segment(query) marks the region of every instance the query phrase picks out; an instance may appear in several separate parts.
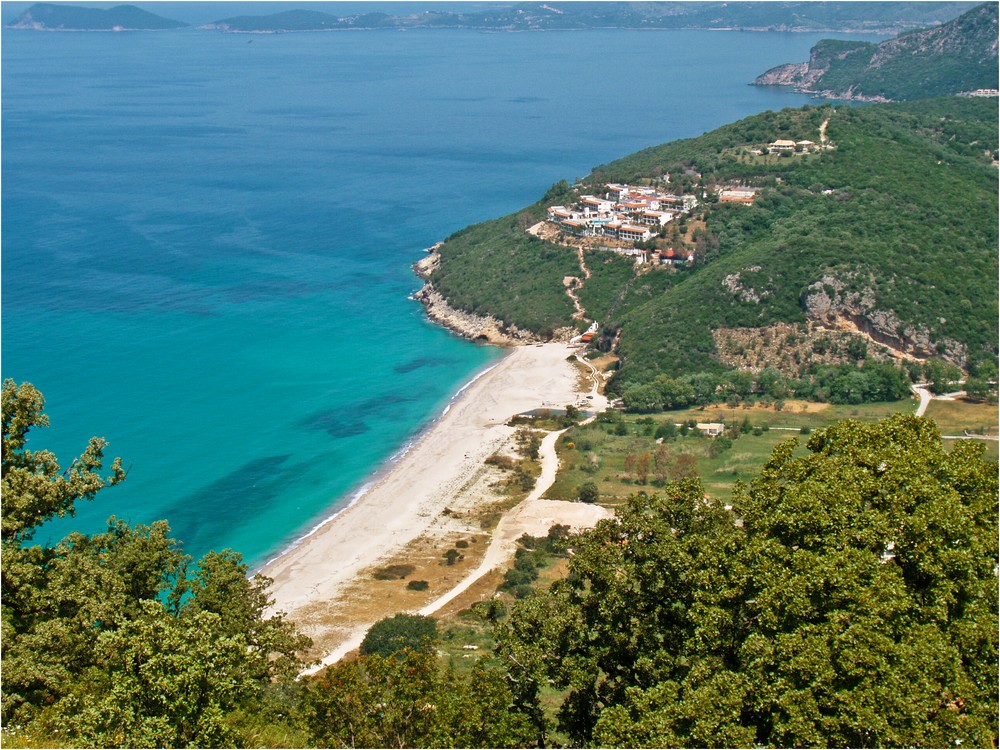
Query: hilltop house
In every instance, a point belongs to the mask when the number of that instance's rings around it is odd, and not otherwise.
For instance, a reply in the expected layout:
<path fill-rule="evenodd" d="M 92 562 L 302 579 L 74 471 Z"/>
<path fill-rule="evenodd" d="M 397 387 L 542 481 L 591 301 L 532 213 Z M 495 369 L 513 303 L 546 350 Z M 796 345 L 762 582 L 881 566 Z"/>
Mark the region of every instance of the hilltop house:
<path fill-rule="evenodd" d="M 682 265 L 686 264 L 690 265 L 694 263 L 695 256 L 693 252 L 688 250 L 680 251 L 673 248 L 668 248 L 659 251 L 658 256 L 660 263 L 664 265 Z"/>

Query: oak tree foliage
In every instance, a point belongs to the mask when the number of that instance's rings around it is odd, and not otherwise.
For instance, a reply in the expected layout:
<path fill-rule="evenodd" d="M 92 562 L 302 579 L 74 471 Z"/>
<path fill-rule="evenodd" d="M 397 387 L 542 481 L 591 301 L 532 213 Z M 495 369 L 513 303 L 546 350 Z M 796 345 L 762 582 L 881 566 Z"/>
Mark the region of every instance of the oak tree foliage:
<path fill-rule="evenodd" d="M 234 711 L 260 705 L 277 683 L 289 680 L 301 668 L 296 654 L 309 643 L 278 615 L 268 615 L 267 578 L 251 577 L 238 553 L 208 553 L 195 567 L 171 537 L 166 521 L 134 526 L 112 517 L 105 532 L 92 535 L 72 533 L 52 547 L 31 544 L 37 526 L 56 516 L 73 514 L 76 504 L 125 479 L 119 458 L 104 472 L 106 441 L 94 437 L 83 454 L 63 471 L 52 452 L 28 448 L 29 431 L 48 424 L 42 395 L 27 382 L 19 386 L 8 380 L 3 384 L 2 507 L 3 720 L 6 731 L 19 730 L 49 745 L 54 739 L 76 745 L 115 746 L 225 746 L 240 743 L 240 730 L 227 718 Z"/>
<path fill-rule="evenodd" d="M 522 704 L 536 708 L 540 731 L 549 733 L 540 704 L 545 686 L 561 691 L 557 723 L 575 745 L 682 747 L 712 746 L 990 746 L 997 739 L 997 470 L 982 458 L 982 446 L 965 440 L 946 453 L 932 421 L 898 415 L 873 426 L 844 421 L 812 435 L 805 458 L 794 456 L 794 440 L 778 446 L 758 477 L 738 488 L 732 512 L 706 497 L 697 479 L 671 484 L 660 497 L 635 496 L 617 515 L 576 540 L 569 578 L 554 585 L 547 594 L 517 604 L 497 632 L 499 655 L 507 661 Z"/>

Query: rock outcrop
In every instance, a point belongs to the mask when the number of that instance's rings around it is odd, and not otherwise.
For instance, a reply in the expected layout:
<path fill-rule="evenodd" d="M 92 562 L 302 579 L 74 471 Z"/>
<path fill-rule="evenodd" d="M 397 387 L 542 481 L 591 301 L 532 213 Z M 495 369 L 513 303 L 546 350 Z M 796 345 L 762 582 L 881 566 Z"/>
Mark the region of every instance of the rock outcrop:
<path fill-rule="evenodd" d="M 965 345 L 950 339 L 935 339 L 927 326 L 903 322 L 894 311 L 878 309 L 875 291 L 871 286 L 866 286 L 857 291 L 856 279 L 839 277 L 827 274 L 809 286 L 801 296 L 802 307 L 810 320 L 835 328 L 856 330 L 876 342 L 906 355 L 922 359 L 937 355 L 964 367 L 967 361 L 967 351 Z"/>

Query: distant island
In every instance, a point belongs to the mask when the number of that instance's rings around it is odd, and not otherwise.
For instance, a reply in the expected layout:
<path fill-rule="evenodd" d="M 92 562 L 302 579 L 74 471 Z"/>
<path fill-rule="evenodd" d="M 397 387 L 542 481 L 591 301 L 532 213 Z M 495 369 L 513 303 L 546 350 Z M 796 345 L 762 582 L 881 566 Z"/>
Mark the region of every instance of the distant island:
<path fill-rule="evenodd" d="M 972 5 L 957 3 L 823 3 L 797 2 L 747 3 L 695 2 L 621 3 L 617 2 L 555 3 L 535 2 L 522 4 L 496 4 L 483 11 L 471 12 L 432 11 L 398 16 L 377 12 L 339 17 L 320 12 L 295 10 L 266 16 L 243 16 L 224 19 L 202 27 L 229 32 L 263 33 L 289 31 L 364 29 L 463 28 L 498 31 L 572 30 L 598 28 L 757 30 L 766 31 L 830 31 L 872 33 L 890 33 L 942 23 Z"/>
<path fill-rule="evenodd" d="M 14 21 L 9 28 L 48 31 L 132 31 L 167 30 L 187 27 L 187 24 L 162 17 L 141 9 L 133 5 L 123 5 L 105 10 L 85 7 L 39 3 L 32 6 Z"/>
<path fill-rule="evenodd" d="M 222 19 L 198 28 L 228 32 L 265 33 L 367 29 L 403 30 L 461 28 L 494 31 L 574 30 L 600 28 L 748 30 L 795 32 L 843 32 L 889 34 L 941 24 L 974 6 L 969 2 L 830 3 L 798 2 L 741 3 L 707 2 L 662 2 L 637 4 L 617 2 L 536 2 L 520 4 L 496 3 L 476 12 L 432 11 L 392 16 L 373 5 L 373 12 L 339 16 L 312 10 L 294 9 L 270 15 L 245 15 Z M 9 25 L 16 29 L 78 31 L 179 29 L 187 24 L 159 17 L 130 5 L 104 10 L 65 5 L 35 4 Z"/>
<path fill-rule="evenodd" d="M 936 96 L 974 93 L 998 88 L 998 7 L 996 3 L 985 3 L 938 27 L 903 34 L 879 44 L 825 39 L 812 48 L 809 62 L 785 64 L 771 69 L 753 81 L 753 85 L 774 85 L 791 87 L 800 92 L 818 94 L 828 98 L 870 101 L 907 100 Z"/>

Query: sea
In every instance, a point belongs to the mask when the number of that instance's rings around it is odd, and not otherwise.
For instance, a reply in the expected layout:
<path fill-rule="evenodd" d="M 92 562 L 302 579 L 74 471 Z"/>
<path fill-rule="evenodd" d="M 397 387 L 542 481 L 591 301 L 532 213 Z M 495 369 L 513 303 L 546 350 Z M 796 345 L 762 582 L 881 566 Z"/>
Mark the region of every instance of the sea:
<path fill-rule="evenodd" d="M 555 182 L 585 176 L 593 167 L 650 145 L 696 135 L 749 114 L 805 104 L 807 96 L 747 85 L 756 75 L 780 63 L 805 60 L 819 38 L 844 35 L 763 32 L 589 30 L 572 32 L 488 33 L 466 30 L 363 31 L 244 35 L 194 29 L 140 33 L 49 33 L 2 30 L 2 256 L 2 377 L 31 382 L 44 393 L 51 426 L 32 431 L 29 448 L 53 450 L 65 468 L 93 436 L 103 436 L 129 472 L 126 481 L 39 528 L 34 541 L 51 545 L 71 531 L 100 532 L 111 515 L 140 525 L 166 518 L 189 556 L 232 547 L 256 568 L 354 500 L 442 414 L 461 387 L 499 360 L 501 350 L 463 340 L 429 322 L 411 295 L 421 284 L 410 268 L 427 247 L 465 226 L 509 213 L 535 201 Z"/>

